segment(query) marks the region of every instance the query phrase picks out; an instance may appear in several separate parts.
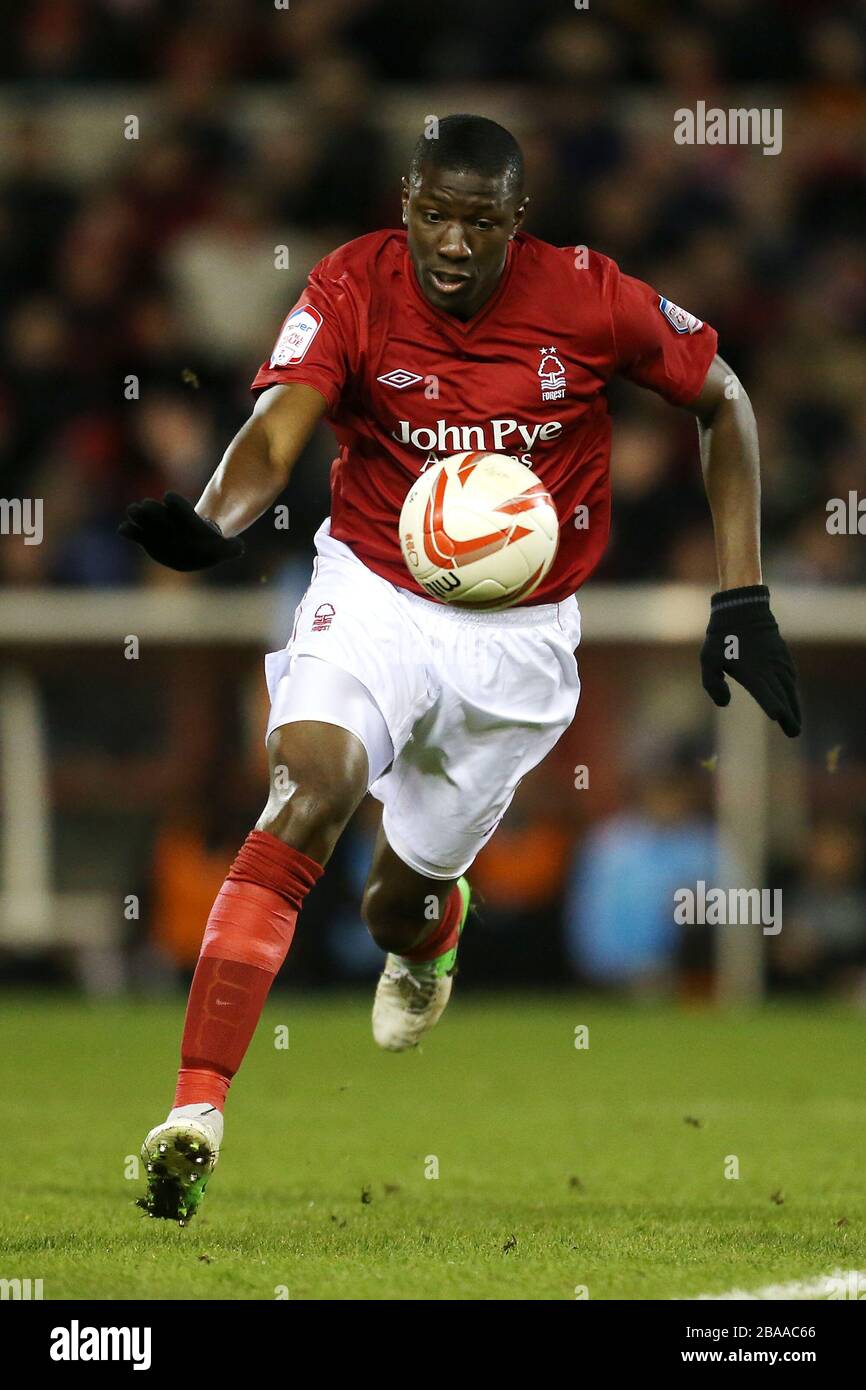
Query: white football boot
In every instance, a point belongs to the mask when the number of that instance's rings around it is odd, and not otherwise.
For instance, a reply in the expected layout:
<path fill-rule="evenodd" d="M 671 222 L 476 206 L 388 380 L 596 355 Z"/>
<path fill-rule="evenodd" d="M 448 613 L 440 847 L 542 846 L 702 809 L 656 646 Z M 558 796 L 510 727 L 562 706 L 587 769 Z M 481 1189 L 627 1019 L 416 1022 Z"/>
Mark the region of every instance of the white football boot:
<path fill-rule="evenodd" d="M 377 1044 L 385 1050 L 403 1051 L 417 1045 L 425 1033 L 435 1025 L 447 1006 L 451 993 L 457 953 L 456 946 L 432 961 L 420 963 L 411 963 L 392 953 L 388 954 L 376 989 L 372 1017 L 373 1036 Z M 462 915 L 458 929 L 458 938 L 464 927 L 471 899 L 470 887 L 466 878 L 460 878 L 457 883 L 463 903 Z"/>
<path fill-rule="evenodd" d="M 165 1122 L 151 1130 L 144 1140 L 141 1153 L 147 1171 L 147 1192 L 136 1203 L 152 1217 L 174 1220 L 185 1226 L 199 1208 L 211 1173 L 217 1163 L 223 1132 L 223 1116 L 216 1108 L 207 1104 L 191 1104 L 173 1109 Z"/>

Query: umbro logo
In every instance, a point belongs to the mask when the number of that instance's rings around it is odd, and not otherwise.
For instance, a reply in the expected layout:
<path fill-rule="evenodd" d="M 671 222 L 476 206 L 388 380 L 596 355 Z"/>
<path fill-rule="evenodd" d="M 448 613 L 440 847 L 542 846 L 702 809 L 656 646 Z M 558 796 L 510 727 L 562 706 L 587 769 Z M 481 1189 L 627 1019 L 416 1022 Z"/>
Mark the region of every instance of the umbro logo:
<path fill-rule="evenodd" d="M 387 374 L 377 377 L 378 381 L 399 390 L 404 389 L 423 380 L 422 376 L 402 369 L 397 369 Z"/>

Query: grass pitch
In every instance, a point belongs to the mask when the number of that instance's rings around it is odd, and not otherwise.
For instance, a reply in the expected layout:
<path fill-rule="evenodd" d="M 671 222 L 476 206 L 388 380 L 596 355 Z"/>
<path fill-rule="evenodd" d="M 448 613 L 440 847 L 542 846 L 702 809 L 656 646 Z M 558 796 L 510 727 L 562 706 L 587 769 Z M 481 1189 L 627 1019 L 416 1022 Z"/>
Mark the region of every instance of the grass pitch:
<path fill-rule="evenodd" d="M 1 1001 L 0 1064 L 4 1101 L 0 1219 L 0 1278 L 42 1279 L 45 1299 L 108 1299 L 571 1300 L 583 1286 L 591 1299 L 674 1299 L 866 1267 L 866 1205 L 861 1163 L 866 1144 L 862 1017 L 839 1009 L 772 1008 L 748 1015 L 618 1006 L 573 997 L 478 1000 L 457 993 L 447 1015 L 418 1053 L 383 1055 L 369 1036 L 369 998 L 277 996 L 270 1005 L 229 1100 L 225 1146 L 200 1214 L 185 1229 L 145 1218 L 132 1204 L 144 1181 L 130 1177 L 145 1130 L 165 1117 L 171 1097 L 184 1004 L 91 1004 L 8 995 Z M 577 1026 L 587 1025 L 589 1048 L 575 1048 Z"/>

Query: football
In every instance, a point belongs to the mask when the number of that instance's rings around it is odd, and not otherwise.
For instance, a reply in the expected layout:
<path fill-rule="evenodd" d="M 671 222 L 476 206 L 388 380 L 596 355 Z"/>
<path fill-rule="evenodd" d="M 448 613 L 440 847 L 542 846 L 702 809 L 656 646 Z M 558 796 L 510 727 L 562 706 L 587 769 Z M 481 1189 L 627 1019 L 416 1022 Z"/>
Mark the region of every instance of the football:
<path fill-rule="evenodd" d="M 459 453 L 429 467 L 411 488 L 402 507 L 399 530 L 402 553 L 409 572 L 432 597 L 457 606 L 493 610 L 506 608 L 533 593 L 554 562 L 559 540 L 559 523 L 551 496 L 532 470 L 510 456 L 480 452 Z"/>

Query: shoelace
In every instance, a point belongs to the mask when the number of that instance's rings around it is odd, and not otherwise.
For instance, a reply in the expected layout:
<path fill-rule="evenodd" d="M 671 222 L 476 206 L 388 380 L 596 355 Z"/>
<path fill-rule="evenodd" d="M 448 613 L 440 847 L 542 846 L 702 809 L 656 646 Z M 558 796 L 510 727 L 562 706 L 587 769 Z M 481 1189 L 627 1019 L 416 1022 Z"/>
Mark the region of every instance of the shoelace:
<path fill-rule="evenodd" d="M 419 979 L 414 972 L 405 967 L 384 971 L 384 978 L 398 985 L 408 981 L 416 992 L 414 997 L 410 996 L 408 1002 L 411 1011 L 420 1011 L 429 1004 L 437 984 L 437 977 L 433 974 L 425 975 Z"/>

